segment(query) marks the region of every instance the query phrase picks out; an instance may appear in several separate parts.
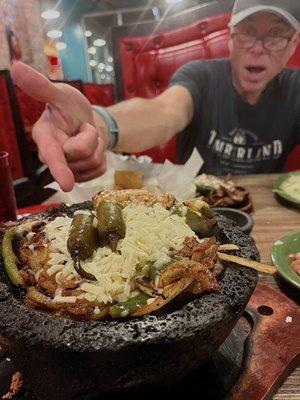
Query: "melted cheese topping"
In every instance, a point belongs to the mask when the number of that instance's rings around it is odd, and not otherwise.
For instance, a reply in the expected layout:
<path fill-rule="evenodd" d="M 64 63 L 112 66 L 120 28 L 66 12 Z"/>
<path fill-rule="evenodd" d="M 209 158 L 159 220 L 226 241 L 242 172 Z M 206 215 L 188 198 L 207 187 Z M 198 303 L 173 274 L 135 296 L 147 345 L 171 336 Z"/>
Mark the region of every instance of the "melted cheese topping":
<path fill-rule="evenodd" d="M 169 249 L 180 250 L 186 237 L 197 237 L 185 222 L 185 218 L 177 215 L 173 215 L 160 204 L 156 204 L 152 207 L 147 207 L 143 205 L 127 206 L 122 210 L 123 216 L 126 226 L 126 233 L 125 238 L 119 241 L 116 254 L 107 247 L 101 247 L 96 250 L 91 258 L 81 262 L 81 266 L 96 277 L 96 281 L 81 280 L 79 287 L 84 293 L 83 297 L 90 301 L 98 301 L 104 303 L 116 301 L 124 301 L 129 298 L 135 287 L 134 278 L 143 277 L 147 274 L 149 261 L 155 262 L 156 266 L 170 260 L 169 255 Z M 50 258 L 48 262 L 49 274 L 56 274 L 56 283 L 72 278 L 78 279 L 78 275 L 74 269 L 72 260 L 67 249 L 67 239 L 72 219 L 67 217 L 59 217 L 46 225 L 47 240 L 51 243 L 50 248 Z M 63 301 L 60 296 L 59 301 Z"/>

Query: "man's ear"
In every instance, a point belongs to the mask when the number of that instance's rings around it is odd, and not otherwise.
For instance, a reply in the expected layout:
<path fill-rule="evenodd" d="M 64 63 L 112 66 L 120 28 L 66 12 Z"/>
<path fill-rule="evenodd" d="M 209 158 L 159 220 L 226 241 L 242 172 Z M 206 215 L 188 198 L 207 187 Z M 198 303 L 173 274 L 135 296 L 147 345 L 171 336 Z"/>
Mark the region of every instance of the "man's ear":
<path fill-rule="evenodd" d="M 233 41 L 231 37 L 228 39 L 228 47 L 231 55 L 233 48 Z"/>
<path fill-rule="evenodd" d="M 296 49 L 300 42 L 300 32 L 296 32 L 293 38 L 292 39 L 291 52 L 290 57 L 295 53 Z"/>

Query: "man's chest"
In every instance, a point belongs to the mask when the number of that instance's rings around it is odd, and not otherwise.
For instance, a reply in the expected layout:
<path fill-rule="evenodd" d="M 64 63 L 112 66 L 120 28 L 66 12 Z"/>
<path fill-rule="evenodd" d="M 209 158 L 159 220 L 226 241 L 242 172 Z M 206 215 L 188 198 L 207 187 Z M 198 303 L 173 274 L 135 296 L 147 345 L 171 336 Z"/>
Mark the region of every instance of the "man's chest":
<path fill-rule="evenodd" d="M 271 99 L 259 105 L 252 107 L 237 100 L 235 96 L 227 96 L 226 102 L 221 100 L 220 96 L 215 96 L 214 103 L 215 107 L 208 107 L 204 108 L 203 117 L 199 127 L 198 137 L 201 141 L 201 146 L 206 149 L 227 158 L 252 162 L 256 160 L 265 160 L 280 157 L 284 149 L 288 150 L 292 145 L 294 138 L 297 112 L 293 108 L 278 99 Z"/>

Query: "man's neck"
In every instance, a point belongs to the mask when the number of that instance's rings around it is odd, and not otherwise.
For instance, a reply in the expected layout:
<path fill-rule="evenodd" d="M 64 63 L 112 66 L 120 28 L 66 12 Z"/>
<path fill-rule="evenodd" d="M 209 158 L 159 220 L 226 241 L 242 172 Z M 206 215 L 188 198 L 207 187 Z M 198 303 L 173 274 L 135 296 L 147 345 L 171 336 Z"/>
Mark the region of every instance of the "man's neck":
<path fill-rule="evenodd" d="M 263 92 L 263 90 L 259 90 L 250 92 L 243 90 L 243 89 L 233 78 L 233 84 L 236 90 L 244 101 L 250 105 L 254 105 L 258 103 L 260 99 Z"/>
<path fill-rule="evenodd" d="M 259 90 L 248 92 L 250 91 L 245 91 L 237 78 L 235 77 L 234 70 L 232 70 L 232 82 L 234 87 L 244 101 L 250 105 L 254 105 L 258 103 L 260 99 L 263 92 L 264 92 L 265 88 Z"/>
<path fill-rule="evenodd" d="M 262 91 L 248 92 L 238 91 L 243 100 L 250 105 L 254 105 L 258 103 L 261 97 L 262 93 Z"/>

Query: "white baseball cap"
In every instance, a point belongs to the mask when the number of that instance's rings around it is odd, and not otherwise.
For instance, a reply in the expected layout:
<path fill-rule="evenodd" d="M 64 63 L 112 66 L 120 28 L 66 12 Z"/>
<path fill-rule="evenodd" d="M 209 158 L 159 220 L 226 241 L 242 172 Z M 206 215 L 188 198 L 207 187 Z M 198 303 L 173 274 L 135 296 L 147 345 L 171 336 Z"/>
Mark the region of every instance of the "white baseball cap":
<path fill-rule="evenodd" d="M 288 22 L 296 31 L 300 31 L 300 0 L 236 0 L 233 8 L 231 20 L 229 25 L 232 27 L 236 25 L 246 18 L 253 14 L 260 12 L 272 12 L 278 15 Z"/>

